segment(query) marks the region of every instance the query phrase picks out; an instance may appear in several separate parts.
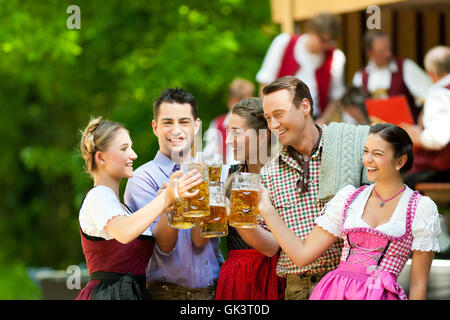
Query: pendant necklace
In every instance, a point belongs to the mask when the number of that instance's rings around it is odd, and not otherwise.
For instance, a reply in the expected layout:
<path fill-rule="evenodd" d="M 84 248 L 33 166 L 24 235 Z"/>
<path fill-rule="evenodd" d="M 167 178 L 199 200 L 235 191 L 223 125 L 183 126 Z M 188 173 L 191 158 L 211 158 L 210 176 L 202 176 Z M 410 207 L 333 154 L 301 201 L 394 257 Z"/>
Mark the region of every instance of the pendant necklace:
<path fill-rule="evenodd" d="M 382 198 L 377 192 L 374 186 L 373 190 L 375 194 L 381 201 L 380 207 L 384 207 L 385 203 L 393 199 L 398 195 L 403 192 L 406 188 L 406 186 L 397 193 L 393 196 L 389 198 L 385 199 Z"/>

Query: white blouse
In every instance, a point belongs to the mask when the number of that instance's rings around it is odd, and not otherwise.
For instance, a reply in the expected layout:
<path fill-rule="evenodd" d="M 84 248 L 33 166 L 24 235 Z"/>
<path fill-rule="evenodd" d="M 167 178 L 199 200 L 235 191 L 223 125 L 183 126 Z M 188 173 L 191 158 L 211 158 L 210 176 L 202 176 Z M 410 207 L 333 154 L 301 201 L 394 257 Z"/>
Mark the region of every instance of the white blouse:
<path fill-rule="evenodd" d="M 439 252 L 440 218 L 436 205 L 428 196 L 422 196 L 418 204 L 412 224 L 412 233 L 413 237 L 412 250 L 429 251 L 434 251 Z M 343 237 L 341 226 L 345 201 L 349 194 L 357 189 L 353 186 L 347 185 L 338 192 L 326 205 L 321 212 L 324 214 L 316 218 L 316 222 L 320 227 L 338 237 Z M 406 226 L 406 216 L 409 199 L 413 192 L 408 186 L 403 193 L 391 218 L 387 223 L 378 226 L 374 229 L 390 236 L 400 237 L 404 234 Z M 364 189 L 352 203 L 348 208 L 347 217 L 344 226 L 345 229 L 362 227 L 371 228 L 362 218 L 365 206 L 374 186 L 374 183 Z"/>
<path fill-rule="evenodd" d="M 90 236 L 101 237 L 107 240 L 110 240 L 114 238 L 104 229 L 110 219 L 116 216 L 129 214 L 122 206 L 119 200 L 112 189 L 108 187 L 99 185 L 90 190 L 87 194 L 80 210 L 79 217 L 80 226 L 83 232 Z"/>

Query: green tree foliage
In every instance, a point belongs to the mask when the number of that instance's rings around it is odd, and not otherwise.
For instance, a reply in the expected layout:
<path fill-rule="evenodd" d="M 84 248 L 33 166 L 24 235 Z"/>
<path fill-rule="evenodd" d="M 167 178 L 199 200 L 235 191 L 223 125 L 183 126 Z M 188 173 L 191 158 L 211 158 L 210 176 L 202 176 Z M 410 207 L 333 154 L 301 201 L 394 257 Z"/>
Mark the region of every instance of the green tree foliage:
<path fill-rule="evenodd" d="M 164 88 L 180 85 L 192 93 L 198 100 L 204 131 L 214 116 L 226 112 L 226 88 L 235 76 L 240 76 L 253 81 L 270 41 L 279 31 L 270 21 L 270 4 L 268 0 L 190 0 L 150 1 L 146 0 L 76 1 L 47 0 L 41 1 L 0 0 L 0 128 L 3 139 L 0 161 L 0 182 L 2 193 L 0 208 L 0 234 L 4 261 L 22 261 L 27 265 L 61 268 L 84 261 L 79 238 L 78 211 L 82 198 L 92 183 L 88 175 L 84 173 L 82 160 L 79 154 L 80 129 L 85 127 L 91 116 L 101 116 L 123 123 L 130 131 L 138 157 L 136 167 L 153 158 L 157 150 L 157 141 L 151 130 L 152 102 Z M 81 10 L 81 30 L 69 30 L 66 26 L 67 6 L 77 4 Z"/>

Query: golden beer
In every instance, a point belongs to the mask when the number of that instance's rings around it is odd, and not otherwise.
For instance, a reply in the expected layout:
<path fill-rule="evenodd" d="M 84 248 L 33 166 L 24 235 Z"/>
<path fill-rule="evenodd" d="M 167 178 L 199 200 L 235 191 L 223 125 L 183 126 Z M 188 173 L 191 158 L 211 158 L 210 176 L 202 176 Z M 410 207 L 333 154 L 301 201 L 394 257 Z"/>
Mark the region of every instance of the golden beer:
<path fill-rule="evenodd" d="M 221 177 L 221 173 L 222 167 L 221 165 L 213 165 L 208 167 L 208 171 L 209 181 L 217 182 L 220 181 Z"/>
<path fill-rule="evenodd" d="M 190 218 L 183 216 L 182 212 L 186 206 L 186 202 L 184 201 L 180 203 L 179 202 L 175 202 L 173 211 L 169 213 L 168 218 L 169 222 L 168 223 L 169 226 L 176 229 L 187 229 L 192 228 L 195 224 L 194 218 Z"/>
<path fill-rule="evenodd" d="M 186 198 L 186 208 L 183 212 L 184 217 L 201 217 L 210 215 L 209 196 L 208 185 L 208 181 L 204 181 L 188 191 L 191 192 L 195 192 L 195 190 L 200 190 L 196 196 L 190 198 Z"/>
<path fill-rule="evenodd" d="M 238 228 L 257 228 L 257 218 L 259 214 L 258 206 L 259 202 L 259 192 L 255 190 L 232 190 L 230 202 L 231 202 L 229 221 L 230 226 Z"/>
<path fill-rule="evenodd" d="M 258 206 L 260 198 L 259 197 L 259 188 L 260 182 L 258 174 L 240 172 L 235 175 L 232 184 L 232 189 L 230 199 L 230 206 L 229 225 L 238 228 L 257 228 L 257 218 L 259 214 Z"/>
<path fill-rule="evenodd" d="M 187 173 L 192 170 L 197 169 L 200 174 L 203 181 L 198 185 L 189 190 L 189 192 L 195 192 L 196 190 L 200 190 L 195 197 L 186 198 L 186 208 L 183 212 L 184 217 L 201 217 L 206 216 L 210 214 L 209 201 L 208 173 L 207 167 L 205 163 L 201 162 L 190 162 L 188 163 L 183 163 L 181 166 L 183 173 Z"/>
<path fill-rule="evenodd" d="M 209 238 L 227 236 L 228 234 L 228 228 L 226 206 L 210 206 L 210 216 L 202 217 L 200 221 L 200 236 L 202 237 Z"/>
<path fill-rule="evenodd" d="M 206 163 L 208 166 L 208 175 L 210 183 L 212 181 L 217 182 L 221 181 L 221 177 L 222 169 L 223 159 L 222 155 L 218 154 L 212 154 L 207 160 L 206 158 Z"/>

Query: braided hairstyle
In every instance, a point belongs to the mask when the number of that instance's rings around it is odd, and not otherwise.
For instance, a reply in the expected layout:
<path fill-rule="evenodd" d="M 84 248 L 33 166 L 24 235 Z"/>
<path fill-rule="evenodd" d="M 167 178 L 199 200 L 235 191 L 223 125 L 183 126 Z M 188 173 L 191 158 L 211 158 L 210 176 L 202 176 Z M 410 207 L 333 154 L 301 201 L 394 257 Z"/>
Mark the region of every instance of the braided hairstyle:
<path fill-rule="evenodd" d="M 262 104 L 262 98 L 248 98 L 241 101 L 233 106 L 231 110 L 231 114 L 236 114 L 246 119 L 247 126 L 252 129 L 256 130 L 256 132 L 261 129 L 268 129 L 268 125 L 266 120 L 264 116 L 264 112 Z"/>
<path fill-rule="evenodd" d="M 97 165 L 95 161 L 95 153 L 98 151 L 105 152 L 119 129 L 125 129 L 123 125 L 112 121 L 104 120 L 101 116 L 96 118 L 92 118 L 84 131 L 80 131 L 82 135 L 80 145 L 81 154 L 85 161 L 86 170 L 90 175 L 97 169 Z"/>

